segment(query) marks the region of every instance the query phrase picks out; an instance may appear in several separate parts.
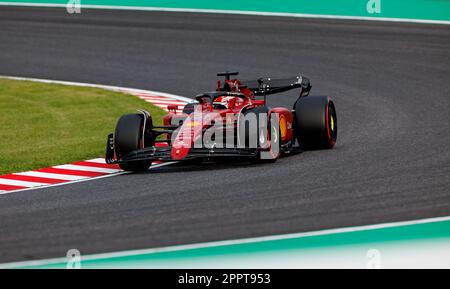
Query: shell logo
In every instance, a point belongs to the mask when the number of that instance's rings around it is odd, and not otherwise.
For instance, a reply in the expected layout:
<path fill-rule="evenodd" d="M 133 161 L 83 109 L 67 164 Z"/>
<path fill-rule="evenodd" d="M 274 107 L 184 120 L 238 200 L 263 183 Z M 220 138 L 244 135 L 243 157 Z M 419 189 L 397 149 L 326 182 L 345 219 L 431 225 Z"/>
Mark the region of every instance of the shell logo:
<path fill-rule="evenodd" d="M 281 138 L 284 139 L 285 139 L 285 138 L 287 134 L 287 123 L 285 117 L 281 116 L 283 117 L 280 117 L 279 126 L 280 126 Z"/>
<path fill-rule="evenodd" d="M 185 126 L 190 127 L 195 127 L 200 125 L 200 122 L 194 121 L 190 122 L 188 122 L 184 124 Z"/>

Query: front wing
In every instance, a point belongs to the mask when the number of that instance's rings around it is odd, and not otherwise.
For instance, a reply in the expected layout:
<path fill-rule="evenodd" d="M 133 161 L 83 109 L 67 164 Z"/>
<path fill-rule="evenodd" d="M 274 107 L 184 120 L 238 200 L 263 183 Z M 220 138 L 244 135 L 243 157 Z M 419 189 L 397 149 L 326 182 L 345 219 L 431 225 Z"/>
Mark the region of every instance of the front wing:
<path fill-rule="evenodd" d="M 114 148 L 114 142 L 113 133 L 108 136 L 106 152 L 106 163 L 111 164 L 120 164 L 131 163 L 139 161 L 160 161 L 164 162 L 173 161 L 171 154 L 172 147 L 170 146 L 161 147 L 157 146 L 148 147 L 143 149 L 133 151 L 124 156 L 119 159 L 116 158 Z M 207 158 L 209 159 L 214 158 L 237 157 L 254 157 L 258 156 L 259 149 L 239 148 L 192 148 L 187 156 L 182 161 L 187 161 L 200 158 Z"/>

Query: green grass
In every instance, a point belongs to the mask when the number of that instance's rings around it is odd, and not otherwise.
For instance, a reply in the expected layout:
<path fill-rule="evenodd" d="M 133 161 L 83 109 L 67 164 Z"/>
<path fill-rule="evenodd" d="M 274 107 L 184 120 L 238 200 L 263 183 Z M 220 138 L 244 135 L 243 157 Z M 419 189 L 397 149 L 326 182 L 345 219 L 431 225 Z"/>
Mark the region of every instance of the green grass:
<path fill-rule="evenodd" d="M 120 115 L 128 113 L 135 113 L 137 109 L 146 109 L 152 114 L 155 123 L 160 123 L 163 115 L 164 111 L 134 96 L 95 88 L 90 88 L 4 79 L 0 79 L 0 174 L 24 171 L 93 158 L 104 156 L 107 135 L 114 131 L 115 125 Z"/>

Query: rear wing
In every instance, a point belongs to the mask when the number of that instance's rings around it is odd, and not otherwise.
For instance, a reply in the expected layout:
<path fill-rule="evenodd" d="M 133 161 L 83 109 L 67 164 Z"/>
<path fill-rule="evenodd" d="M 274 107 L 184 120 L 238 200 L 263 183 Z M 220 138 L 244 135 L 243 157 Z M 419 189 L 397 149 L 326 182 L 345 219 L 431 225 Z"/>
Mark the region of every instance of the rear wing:
<path fill-rule="evenodd" d="M 308 78 L 301 76 L 297 76 L 297 77 L 281 79 L 261 78 L 257 80 L 249 81 L 242 81 L 241 85 L 246 87 L 252 91 L 256 96 L 262 96 L 274 94 L 283 92 L 298 88 L 301 88 L 300 97 L 308 95 L 312 87 Z"/>

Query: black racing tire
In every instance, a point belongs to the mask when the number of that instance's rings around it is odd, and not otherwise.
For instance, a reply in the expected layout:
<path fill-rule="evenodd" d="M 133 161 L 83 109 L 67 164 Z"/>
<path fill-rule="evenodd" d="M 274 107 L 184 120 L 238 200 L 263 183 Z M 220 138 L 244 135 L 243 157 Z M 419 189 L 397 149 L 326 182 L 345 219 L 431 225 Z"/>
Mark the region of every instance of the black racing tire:
<path fill-rule="evenodd" d="M 132 151 L 137 150 L 143 147 L 142 141 L 144 118 L 143 114 L 130 114 L 126 115 L 123 115 L 119 120 L 116 126 L 114 142 L 115 149 L 116 155 L 119 159 Z M 151 161 L 138 161 L 136 162 L 123 164 L 119 164 L 120 168 L 126 171 L 147 171 L 151 164 Z"/>
<path fill-rule="evenodd" d="M 130 172 L 144 172 L 148 170 L 151 165 L 151 161 L 138 161 L 130 163 L 119 164 L 119 166 L 122 170 Z"/>
<path fill-rule="evenodd" d="M 332 149 L 337 141 L 337 119 L 335 106 L 330 97 L 324 96 L 306 96 L 298 99 L 294 105 L 295 115 L 295 131 L 296 137 L 300 145 L 306 150 Z"/>

